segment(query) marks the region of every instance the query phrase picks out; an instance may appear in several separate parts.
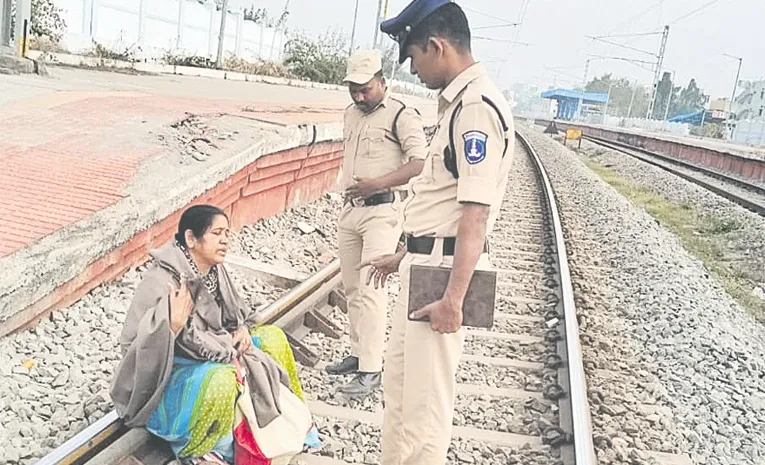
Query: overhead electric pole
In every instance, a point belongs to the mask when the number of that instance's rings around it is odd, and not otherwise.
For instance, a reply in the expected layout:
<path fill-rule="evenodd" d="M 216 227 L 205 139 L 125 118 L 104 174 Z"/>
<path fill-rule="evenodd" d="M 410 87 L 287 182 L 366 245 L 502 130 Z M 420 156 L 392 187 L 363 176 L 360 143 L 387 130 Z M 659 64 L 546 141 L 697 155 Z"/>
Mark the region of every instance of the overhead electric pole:
<path fill-rule="evenodd" d="M 669 25 L 665 25 L 663 34 L 654 75 L 652 92 L 646 116 L 646 119 L 651 119 L 655 104 L 658 88 L 659 81 L 661 77 L 663 63 L 669 31 Z"/>
<path fill-rule="evenodd" d="M 663 121 L 666 121 L 668 117 L 670 106 L 672 101 L 672 97 L 674 92 L 674 82 L 675 74 L 673 70 L 672 73 L 670 80 L 670 90 L 668 95 L 667 102 L 664 114 Z"/>
<path fill-rule="evenodd" d="M 627 116 L 625 116 L 629 119 L 631 117 L 632 109 L 635 97 L 638 87 L 637 81 L 635 81 L 633 90 L 628 108 Z"/>
<path fill-rule="evenodd" d="M 226 23 L 227 13 L 228 0 L 223 0 L 221 11 L 221 20 L 218 46 L 216 62 L 216 66 L 218 69 L 222 68 L 223 60 L 223 53 L 225 37 L 225 27 Z"/>
<path fill-rule="evenodd" d="M 349 55 L 353 54 L 354 46 L 355 35 L 357 23 L 359 3 L 359 0 L 356 0 L 353 21 L 352 32 L 350 41 L 349 54 Z"/>
<path fill-rule="evenodd" d="M 379 28 L 381 21 L 381 15 L 383 3 L 383 0 L 378 0 L 378 4 L 376 18 L 374 31 L 373 48 L 378 48 L 378 40 Z"/>
<path fill-rule="evenodd" d="M 609 84 L 606 103 L 605 103 L 602 114 L 602 122 L 601 124 L 605 125 L 606 121 L 608 108 L 611 96 L 612 87 L 613 85 L 613 81 L 609 79 Z"/>
<path fill-rule="evenodd" d="M 391 0 L 385 0 L 381 18 L 380 19 L 380 23 L 388 17 L 389 5 L 389 1 Z M 383 34 L 380 34 L 379 44 L 382 49 L 383 42 L 383 38 L 384 38 Z M 378 26 L 378 31 L 380 28 L 378 24 Z"/>
<path fill-rule="evenodd" d="M 726 53 L 725 56 L 738 60 L 739 63 L 731 97 L 730 112 L 733 113 L 733 105 L 735 98 L 737 87 L 740 76 L 740 72 L 742 65 L 743 58 L 734 56 Z"/>
<path fill-rule="evenodd" d="M 580 119 L 582 114 L 582 110 L 584 99 L 584 95 L 587 82 L 588 73 L 589 69 L 590 60 L 589 58 L 586 62 L 584 70 L 584 74 L 582 83 L 582 87 L 580 93 L 577 110 L 576 113 L 577 119 Z"/>

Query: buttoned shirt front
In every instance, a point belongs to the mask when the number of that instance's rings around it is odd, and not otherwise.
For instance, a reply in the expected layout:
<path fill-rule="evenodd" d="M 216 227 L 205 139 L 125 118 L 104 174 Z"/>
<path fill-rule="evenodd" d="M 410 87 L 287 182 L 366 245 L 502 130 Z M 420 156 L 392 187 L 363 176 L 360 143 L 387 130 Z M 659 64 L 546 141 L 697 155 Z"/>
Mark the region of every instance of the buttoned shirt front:
<path fill-rule="evenodd" d="M 426 157 L 427 145 L 420 115 L 414 108 L 407 107 L 399 114 L 400 110 L 406 106 L 401 102 L 387 95 L 372 112 L 366 113 L 354 105 L 349 106 L 344 115 L 344 157 L 341 183 L 343 190 L 356 183 L 353 176 L 365 179 L 381 177 L 400 168 L 403 164 L 414 159 L 422 159 Z M 396 186 L 396 190 L 403 190 L 406 186 Z M 394 132 L 394 119 L 396 127 Z"/>
<path fill-rule="evenodd" d="M 456 237 L 461 214 L 461 203 L 468 202 L 490 206 L 487 231 L 491 231 L 498 216 L 506 187 L 514 150 L 514 130 L 510 108 L 504 97 L 488 78 L 480 64 L 474 64 L 458 75 L 439 95 L 438 123 L 435 135 L 430 144 L 422 173 L 410 182 L 411 195 L 404 207 L 404 233 L 417 236 Z M 455 119 L 453 132 L 456 164 L 460 177 L 456 179 L 444 164 L 445 149 L 449 146 L 449 131 L 452 114 L 458 107 L 459 102 L 463 103 Z M 497 111 L 501 112 L 508 129 L 504 130 Z M 484 100 L 485 96 L 496 106 L 496 110 Z"/>

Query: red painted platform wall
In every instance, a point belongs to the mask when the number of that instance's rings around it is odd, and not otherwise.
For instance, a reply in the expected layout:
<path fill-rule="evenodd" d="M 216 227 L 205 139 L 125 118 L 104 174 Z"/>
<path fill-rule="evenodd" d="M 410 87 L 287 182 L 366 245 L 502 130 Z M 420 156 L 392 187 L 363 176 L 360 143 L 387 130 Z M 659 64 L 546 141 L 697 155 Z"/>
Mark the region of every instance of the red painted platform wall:
<path fill-rule="evenodd" d="M 181 213 L 191 205 L 204 203 L 215 205 L 225 210 L 229 216 L 234 230 L 263 218 L 275 215 L 292 207 L 314 201 L 323 195 L 336 183 L 342 161 L 342 142 L 329 142 L 316 144 L 310 147 L 301 147 L 264 156 L 207 191 L 168 217 L 136 235 L 126 243 L 92 263 L 75 278 L 64 284 L 23 312 L 23 316 L 14 326 L 13 321 L 18 319 L 12 316 L 0 330 L 1 335 L 29 326 L 52 311 L 71 305 L 100 284 L 114 280 L 129 269 L 147 261 L 148 251 L 169 241 L 175 233 Z"/>
<path fill-rule="evenodd" d="M 726 173 L 748 180 L 765 181 L 765 161 L 747 158 L 734 154 L 653 138 L 648 136 L 583 126 L 583 134 L 604 139 L 627 144 L 653 152 L 668 156 Z M 556 122 L 559 128 L 563 129 L 580 126 Z"/>

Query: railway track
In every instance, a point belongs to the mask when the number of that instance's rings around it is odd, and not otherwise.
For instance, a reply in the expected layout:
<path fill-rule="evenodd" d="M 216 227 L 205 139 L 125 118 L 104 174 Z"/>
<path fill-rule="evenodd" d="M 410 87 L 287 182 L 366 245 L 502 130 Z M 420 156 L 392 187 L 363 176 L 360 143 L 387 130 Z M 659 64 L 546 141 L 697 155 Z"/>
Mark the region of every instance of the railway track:
<path fill-rule="evenodd" d="M 585 139 L 597 145 L 620 152 L 660 168 L 707 189 L 747 209 L 765 217 L 765 187 L 703 167 L 625 144 L 585 135 Z"/>
<path fill-rule="evenodd" d="M 449 463 L 509 463 L 512 456 L 519 463 L 556 463 L 583 465 L 595 464 L 588 404 L 574 299 L 561 223 L 551 184 L 538 157 L 526 139 L 518 133 L 517 154 L 505 200 L 491 241 L 494 267 L 499 271 L 495 326 L 490 330 L 467 330 L 465 352 L 459 368 L 453 439 Z M 336 260 L 259 312 L 259 322 L 278 325 L 286 331 L 304 376 L 323 376 L 321 346 L 308 342 L 311 333 L 333 340 L 332 344 L 348 345 L 348 338 L 332 316 L 347 308 L 340 287 L 339 264 Z M 115 412 L 111 412 L 38 461 L 38 465 L 158 465 L 170 462 L 173 458 L 169 449 L 142 429 L 129 430 L 122 425 Z M 380 409 L 350 404 L 342 405 L 307 390 L 309 406 L 316 419 L 325 442 L 335 441 L 336 425 L 345 422 L 364 423 L 368 437 L 362 441 L 368 449 L 363 460 L 351 461 L 351 456 L 333 452 L 334 457 L 302 454 L 292 463 L 337 465 L 355 463 L 374 463 L 379 454 Z"/>

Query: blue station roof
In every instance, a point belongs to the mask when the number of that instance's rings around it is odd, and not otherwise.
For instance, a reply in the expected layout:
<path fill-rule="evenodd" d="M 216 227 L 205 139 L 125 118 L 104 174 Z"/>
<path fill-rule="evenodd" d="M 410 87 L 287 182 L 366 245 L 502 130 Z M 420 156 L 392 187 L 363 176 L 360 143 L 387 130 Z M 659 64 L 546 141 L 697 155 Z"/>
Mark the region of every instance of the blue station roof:
<path fill-rule="evenodd" d="M 690 123 L 696 123 L 700 124 L 704 110 L 700 110 L 694 112 L 678 115 L 668 119 L 669 122 Z"/>
<path fill-rule="evenodd" d="M 558 89 L 552 89 L 541 93 L 542 98 L 559 100 L 566 99 L 578 100 L 580 98 L 581 92 L 577 90 L 560 88 Z M 583 103 L 594 104 L 604 104 L 608 102 L 608 94 L 606 93 L 584 92 Z"/>

